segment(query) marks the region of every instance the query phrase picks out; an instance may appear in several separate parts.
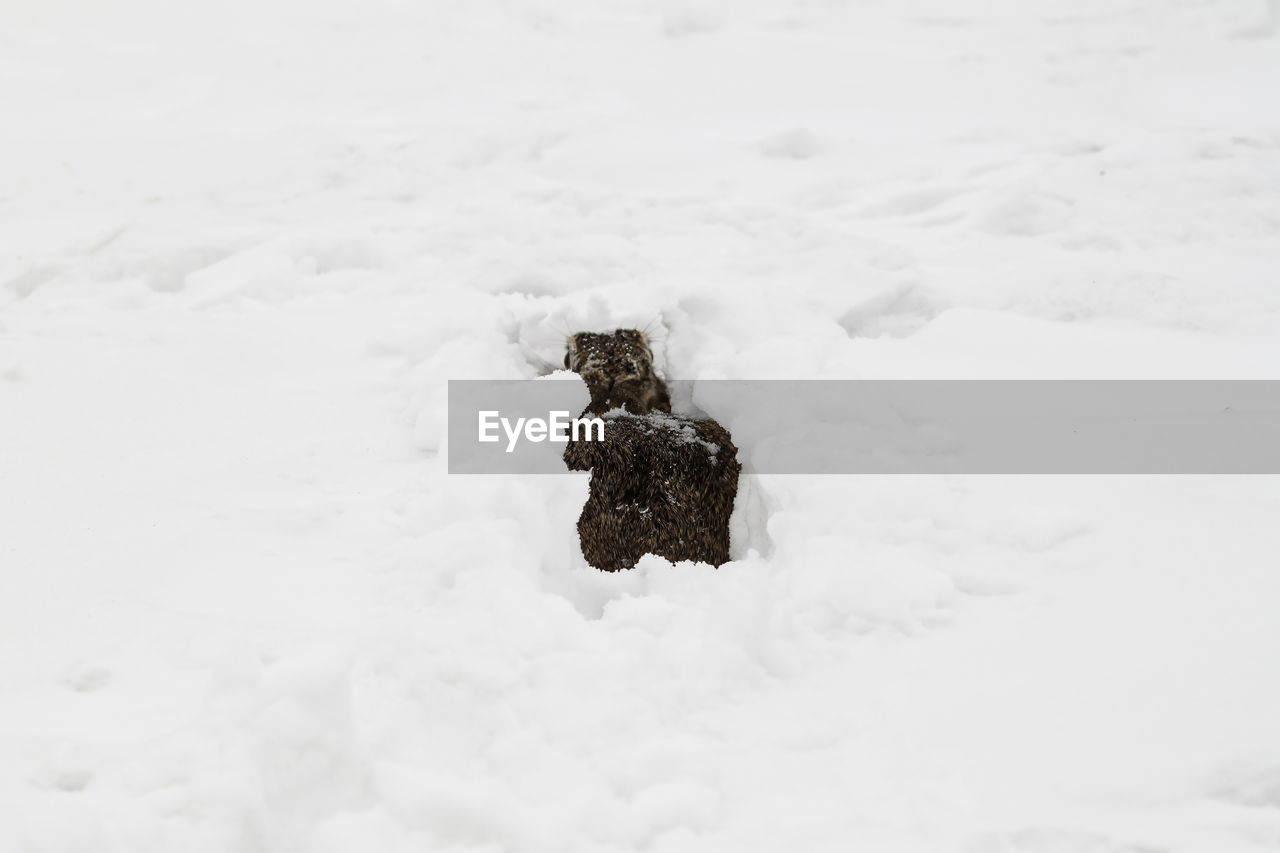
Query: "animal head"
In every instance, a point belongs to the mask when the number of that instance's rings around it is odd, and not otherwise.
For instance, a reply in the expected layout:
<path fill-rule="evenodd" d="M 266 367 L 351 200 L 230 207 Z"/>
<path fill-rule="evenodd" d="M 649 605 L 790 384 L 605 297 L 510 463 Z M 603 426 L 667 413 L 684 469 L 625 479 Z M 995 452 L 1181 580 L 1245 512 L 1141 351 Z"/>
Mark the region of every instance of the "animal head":
<path fill-rule="evenodd" d="M 579 332 L 569 338 L 564 367 L 578 373 L 589 383 L 597 378 L 607 378 L 611 380 L 624 380 L 630 378 L 645 378 L 653 374 L 653 357 L 646 338 L 642 332 L 632 329 L 620 329 L 610 333 Z"/>
<path fill-rule="evenodd" d="M 646 414 L 654 409 L 670 412 L 670 405 L 665 386 L 654 370 L 652 351 L 644 334 L 635 329 L 620 329 L 610 333 L 579 332 L 569 338 L 564 364 L 566 368 L 579 374 L 588 386 L 592 401 L 591 409 L 598 413 L 622 406 L 634 414 Z"/>

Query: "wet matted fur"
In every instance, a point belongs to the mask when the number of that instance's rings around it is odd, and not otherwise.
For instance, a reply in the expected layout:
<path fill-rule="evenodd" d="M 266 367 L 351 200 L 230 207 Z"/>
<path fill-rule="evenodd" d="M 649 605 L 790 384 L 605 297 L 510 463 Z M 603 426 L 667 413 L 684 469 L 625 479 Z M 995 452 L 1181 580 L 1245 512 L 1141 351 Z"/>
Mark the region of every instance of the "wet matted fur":
<path fill-rule="evenodd" d="M 583 556 L 596 568 L 612 571 L 633 567 L 643 554 L 654 553 L 672 561 L 691 560 L 718 566 L 729 560 L 729 524 L 741 469 L 729 433 L 714 420 L 672 415 L 666 387 L 653 369 L 652 354 L 642 332 L 620 329 L 612 334 L 580 333 L 571 337 L 565 363 L 584 377 L 593 401 L 583 416 L 600 415 L 605 421 L 604 440 L 571 440 L 563 456 L 570 470 L 591 470 L 590 493 L 577 524 Z"/>

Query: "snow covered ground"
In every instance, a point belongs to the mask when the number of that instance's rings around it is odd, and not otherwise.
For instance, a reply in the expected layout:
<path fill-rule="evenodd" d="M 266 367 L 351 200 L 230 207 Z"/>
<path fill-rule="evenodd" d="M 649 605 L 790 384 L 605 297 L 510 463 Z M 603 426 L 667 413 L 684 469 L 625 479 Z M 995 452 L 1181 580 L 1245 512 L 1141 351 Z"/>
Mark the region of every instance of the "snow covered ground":
<path fill-rule="evenodd" d="M 582 565 L 573 528 L 587 488 L 584 477 L 450 478 L 443 462 L 446 379 L 533 377 L 560 358 L 564 332 L 653 324 L 667 375 L 683 378 L 1280 378 L 1280 14 L 1263 0 L 801 0 L 218 2 L 11 0 L 0 34 L 0 851 L 48 851 L 468 851 L 959 851 L 965 853 L 1245 853 L 1280 848 L 1280 484 L 1272 477 L 756 477 L 746 484 L 749 531 L 721 571 L 647 558 L 635 572 L 605 576 Z"/>

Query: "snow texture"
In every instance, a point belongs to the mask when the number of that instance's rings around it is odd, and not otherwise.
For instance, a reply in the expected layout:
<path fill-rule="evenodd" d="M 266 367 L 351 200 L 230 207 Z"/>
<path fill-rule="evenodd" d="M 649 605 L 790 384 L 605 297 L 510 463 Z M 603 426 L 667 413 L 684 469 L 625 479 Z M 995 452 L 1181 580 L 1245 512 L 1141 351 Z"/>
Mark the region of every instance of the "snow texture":
<path fill-rule="evenodd" d="M 1280 50 L 1277 3 L 1260 0 L 970 0 L 659 0 L 426 2 L 53 0 L 7 4 L 0 44 L 0 852 L 71 853 L 605 852 L 1256 853 L 1280 848 L 1280 482 L 1270 477 L 744 477 L 734 518 L 734 560 L 719 569 L 646 557 L 635 570 L 606 576 L 583 565 L 575 531 L 587 477 L 448 477 L 445 380 L 532 378 L 560 365 L 567 332 L 648 326 L 664 373 L 675 378 L 1274 378 L 1280 370 Z"/>

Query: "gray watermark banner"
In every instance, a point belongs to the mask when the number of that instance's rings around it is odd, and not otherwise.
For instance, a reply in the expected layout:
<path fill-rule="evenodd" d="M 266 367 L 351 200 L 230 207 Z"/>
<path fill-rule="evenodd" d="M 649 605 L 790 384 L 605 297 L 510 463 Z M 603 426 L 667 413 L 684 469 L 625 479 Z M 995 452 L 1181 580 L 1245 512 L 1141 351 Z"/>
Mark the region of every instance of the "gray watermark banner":
<path fill-rule="evenodd" d="M 746 474 L 1280 474 L 1280 380 L 1065 381 L 937 380 L 699 380 L 667 382 L 677 415 L 713 418 L 729 430 Z M 448 471 L 453 474 L 569 474 L 560 455 L 588 401 L 586 385 L 567 374 L 568 379 L 514 380 L 450 380 L 448 400 Z M 593 424 L 588 413 L 576 426 L 580 438 L 608 430 L 609 417 Z"/>

